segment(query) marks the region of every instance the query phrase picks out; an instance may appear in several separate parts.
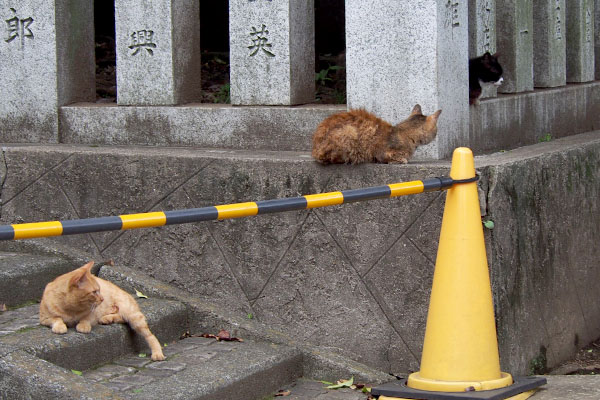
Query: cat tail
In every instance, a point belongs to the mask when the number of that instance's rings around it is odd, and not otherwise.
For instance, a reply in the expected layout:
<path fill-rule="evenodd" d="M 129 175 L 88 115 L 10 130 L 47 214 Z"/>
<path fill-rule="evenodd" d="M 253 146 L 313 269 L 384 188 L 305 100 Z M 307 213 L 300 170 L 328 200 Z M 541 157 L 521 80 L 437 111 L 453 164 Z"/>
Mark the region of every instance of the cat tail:
<path fill-rule="evenodd" d="M 139 310 L 129 315 L 123 315 L 123 318 L 130 326 L 133 329 L 145 339 L 152 352 L 152 360 L 157 361 L 161 361 L 165 359 L 165 358 L 162 352 L 162 348 L 159 341 L 157 339 L 152 333 L 149 328 L 145 317 Z"/>

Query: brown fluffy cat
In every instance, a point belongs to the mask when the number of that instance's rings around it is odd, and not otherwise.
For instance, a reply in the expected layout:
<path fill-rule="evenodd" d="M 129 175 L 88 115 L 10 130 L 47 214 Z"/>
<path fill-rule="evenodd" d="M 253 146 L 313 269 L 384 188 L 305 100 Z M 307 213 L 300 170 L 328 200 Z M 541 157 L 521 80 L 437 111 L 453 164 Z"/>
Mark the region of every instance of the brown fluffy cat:
<path fill-rule="evenodd" d="M 437 131 L 437 122 L 441 109 L 429 116 L 424 116 L 421 111 L 421 107 L 417 103 L 407 119 L 394 126 L 366 111 L 361 109 L 335 114 L 327 118 L 320 123 L 313 135 L 313 143 L 312 156 L 318 161 L 324 164 L 333 163 L 348 163 L 355 164 L 369 162 L 392 163 L 406 163 L 413 154 L 417 146 L 431 142 L 435 138 Z"/>
<path fill-rule="evenodd" d="M 46 285 L 40 305 L 40 324 L 51 327 L 53 333 L 62 334 L 67 333 L 67 326 L 75 326 L 77 331 L 83 333 L 89 333 L 94 325 L 98 324 L 127 323 L 138 333 L 144 337 L 152 352 L 152 360 L 159 361 L 165 359 L 159 342 L 149 329 L 145 318 L 133 297 L 112 283 L 92 275 L 90 270 L 93 265 L 92 261 L 71 272 L 62 275 Z"/>

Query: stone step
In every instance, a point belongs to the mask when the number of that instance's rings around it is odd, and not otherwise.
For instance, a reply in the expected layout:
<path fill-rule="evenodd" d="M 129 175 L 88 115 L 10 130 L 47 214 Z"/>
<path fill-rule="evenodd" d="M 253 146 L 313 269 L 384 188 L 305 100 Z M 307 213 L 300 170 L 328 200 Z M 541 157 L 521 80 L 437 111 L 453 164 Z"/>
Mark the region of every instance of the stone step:
<path fill-rule="evenodd" d="M 34 300 L 40 300 L 46 284 L 58 276 L 74 269 L 74 266 L 72 262 L 62 257 L 53 255 L 41 255 L 13 252 L 0 252 L 0 304 L 4 304 L 9 307 L 13 306 L 21 305 L 26 302 Z"/>
<path fill-rule="evenodd" d="M 270 344 L 252 341 L 236 342 L 225 342 L 199 337 L 189 337 L 168 345 L 165 349 L 166 360 L 161 362 L 153 362 L 147 357 L 140 357 L 136 354 L 121 358 L 113 362 L 84 372 L 83 377 L 92 382 L 103 385 L 117 392 L 124 398 L 141 399 L 219 399 L 240 400 L 261 399 L 300 377 L 302 373 L 302 354 L 299 350 L 283 345 Z"/>

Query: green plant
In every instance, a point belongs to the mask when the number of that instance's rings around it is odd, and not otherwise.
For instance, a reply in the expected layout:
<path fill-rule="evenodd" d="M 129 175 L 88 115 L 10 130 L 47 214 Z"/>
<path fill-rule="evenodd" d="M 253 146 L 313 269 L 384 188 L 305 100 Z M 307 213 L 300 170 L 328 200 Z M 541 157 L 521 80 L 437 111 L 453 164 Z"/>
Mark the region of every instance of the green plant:
<path fill-rule="evenodd" d="M 319 72 L 315 74 L 315 80 L 317 84 L 325 85 L 327 81 L 331 81 L 334 80 L 328 77 L 330 76 L 328 76 L 330 72 L 339 70 L 345 68 L 341 66 L 331 65 L 326 69 L 323 69 L 319 71 Z"/>
<path fill-rule="evenodd" d="M 216 103 L 223 103 L 228 104 L 231 102 L 230 95 L 230 85 L 229 83 L 225 83 L 220 87 L 218 92 L 216 93 L 214 101 Z"/>
<path fill-rule="evenodd" d="M 548 142 L 552 140 L 552 135 L 549 133 L 547 133 L 539 139 L 539 142 Z"/>
<path fill-rule="evenodd" d="M 543 345 L 540 349 L 540 353 L 529 362 L 529 371 L 530 375 L 537 375 L 544 374 L 547 370 L 547 364 L 546 349 Z"/>

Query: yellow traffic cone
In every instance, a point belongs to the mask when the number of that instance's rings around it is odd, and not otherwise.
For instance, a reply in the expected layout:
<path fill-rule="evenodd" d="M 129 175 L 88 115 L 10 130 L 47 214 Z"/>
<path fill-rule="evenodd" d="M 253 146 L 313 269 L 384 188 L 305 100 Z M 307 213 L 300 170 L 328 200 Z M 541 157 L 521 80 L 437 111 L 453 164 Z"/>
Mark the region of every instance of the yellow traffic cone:
<path fill-rule="evenodd" d="M 454 184 L 447 192 L 428 314 L 420 371 L 408 376 L 405 387 L 408 391 L 399 391 L 397 397 L 387 397 L 397 392 L 380 392 L 380 400 L 401 398 L 409 392 L 412 399 L 422 398 L 412 396 L 416 392 L 461 392 L 467 397 L 469 392 L 499 389 L 513 386 L 513 379 L 511 375 L 500 370 L 500 366 L 492 296 L 476 182 Z M 474 158 L 469 148 L 456 148 L 453 155 L 450 177 L 454 180 L 467 180 L 475 177 Z M 531 396 L 533 392 L 521 393 L 545 383 L 545 379 L 538 377 L 538 383 L 532 385 L 531 379 L 517 393 L 512 387 L 505 398 L 524 399 Z"/>

